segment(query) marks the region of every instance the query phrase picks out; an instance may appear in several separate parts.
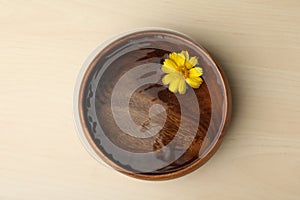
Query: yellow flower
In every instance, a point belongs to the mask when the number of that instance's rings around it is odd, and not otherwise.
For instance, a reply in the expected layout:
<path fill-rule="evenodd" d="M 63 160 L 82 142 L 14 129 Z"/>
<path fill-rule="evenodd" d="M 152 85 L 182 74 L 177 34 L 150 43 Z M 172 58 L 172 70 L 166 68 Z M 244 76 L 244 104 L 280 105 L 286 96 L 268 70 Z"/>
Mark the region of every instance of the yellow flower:
<path fill-rule="evenodd" d="M 203 82 L 202 78 L 199 77 L 202 76 L 203 72 L 202 68 L 198 67 L 194 67 L 198 64 L 198 61 L 196 57 L 193 57 L 189 58 L 189 53 L 186 51 L 181 51 L 183 52 L 179 53 L 174 52 L 169 54 L 169 58 L 164 60 L 164 62 L 162 66 L 161 70 L 167 74 L 163 77 L 162 81 L 164 85 L 168 85 L 169 83 L 169 90 L 174 93 L 179 92 L 179 94 L 184 94 L 186 91 L 186 83 L 190 85 L 193 88 L 199 88 L 202 82 Z"/>

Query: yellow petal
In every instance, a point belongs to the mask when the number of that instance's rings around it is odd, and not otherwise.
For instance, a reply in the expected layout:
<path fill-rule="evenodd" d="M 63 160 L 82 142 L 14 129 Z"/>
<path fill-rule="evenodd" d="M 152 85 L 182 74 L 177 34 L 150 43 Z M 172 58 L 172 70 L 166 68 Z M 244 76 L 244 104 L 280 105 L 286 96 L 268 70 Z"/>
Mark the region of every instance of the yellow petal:
<path fill-rule="evenodd" d="M 169 66 L 165 65 L 163 65 L 161 69 L 163 72 L 168 73 L 172 73 L 176 72 L 176 69 L 173 68 Z"/>
<path fill-rule="evenodd" d="M 179 94 L 184 94 L 186 91 L 186 84 L 184 79 L 181 79 L 179 82 L 178 90 Z"/>
<path fill-rule="evenodd" d="M 192 88 L 199 88 L 201 84 L 203 81 L 200 77 L 190 77 L 192 78 L 187 78 L 186 81 Z"/>
<path fill-rule="evenodd" d="M 173 52 L 169 54 L 169 59 L 170 59 L 175 62 L 175 61 L 177 57 L 177 53 L 175 52 Z"/>
<path fill-rule="evenodd" d="M 169 89 L 171 92 L 176 93 L 178 90 L 180 79 L 176 78 L 177 79 L 174 79 L 170 82 Z"/>
<path fill-rule="evenodd" d="M 191 57 L 189 61 L 193 66 L 197 65 L 198 64 L 198 60 L 197 57 L 193 56 L 195 57 Z"/>
<path fill-rule="evenodd" d="M 164 76 L 162 80 L 163 84 L 166 85 L 170 83 L 174 78 L 173 79 L 172 74 L 168 74 Z"/>
<path fill-rule="evenodd" d="M 187 62 L 186 63 L 186 67 L 189 69 L 197 65 L 198 63 L 198 59 L 195 57 L 194 57 L 190 58 L 191 59 Z"/>
<path fill-rule="evenodd" d="M 190 60 L 189 59 L 189 53 L 186 51 L 182 51 L 181 54 L 183 54 L 185 58 L 186 61 Z"/>
<path fill-rule="evenodd" d="M 202 75 L 203 73 L 203 72 L 202 68 L 198 67 L 195 67 L 189 70 L 189 77 L 198 77 Z"/>
<path fill-rule="evenodd" d="M 184 55 L 180 53 L 178 54 L 174 52 L 170 54 L 169 53 L 169 58 L 175 62 L 177 66 L 184 66 L 185 62 L 185 58 Z"/>
<path fill-rule="evenodd" d="M 177 65 L 176 64 L 173 60 L 169 59 L 165 59 L 163 65 L 174 69 L 176 70 L 177 69 Z"/>

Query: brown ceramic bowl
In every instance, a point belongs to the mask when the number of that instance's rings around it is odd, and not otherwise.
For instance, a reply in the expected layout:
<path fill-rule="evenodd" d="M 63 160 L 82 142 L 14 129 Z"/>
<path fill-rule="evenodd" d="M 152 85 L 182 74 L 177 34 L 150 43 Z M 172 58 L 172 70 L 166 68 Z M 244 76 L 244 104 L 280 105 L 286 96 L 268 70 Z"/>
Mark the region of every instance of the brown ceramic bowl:
<path fill-rule="evenodd" d="M 228 84 L 223 72 L 206 50 L 186 35 L 170 30 L 153 28 L 134 31 L 120 35 L 103 44 L 91 54 L 85 63 L 79 76 L 75 91 L 74 106 L 75 118 L 81 140 L 92 155 L 99 161 L 124 174 L 137 178 L 149 180 L 158 180 L 171 179 L 187 174 L 202 165 L 212 156 L 219 146 L 222 140 L 226 126 L 230 118 L 231 108 L 231 98 Z M 199 65 L 203 68 L 204 73 L 202 77 L 204 81 L 200 88 L 196 89 L 189 88 L 184 95 L 175 94 L 169 91 L 167 87 L 162 84 L 161 79 L 163 75 L 161 65 L 170 52 L 179 52 L 186 49 L 193 56 L 198 56 Z"/>

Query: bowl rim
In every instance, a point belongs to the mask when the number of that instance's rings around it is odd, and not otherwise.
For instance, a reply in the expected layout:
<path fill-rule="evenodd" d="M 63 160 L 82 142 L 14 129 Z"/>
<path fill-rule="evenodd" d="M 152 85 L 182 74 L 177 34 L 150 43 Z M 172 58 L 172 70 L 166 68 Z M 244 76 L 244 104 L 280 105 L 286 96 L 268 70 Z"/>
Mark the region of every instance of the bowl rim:
<path fill-rule="evenodd" d="M 132 177 L 145 180 L 166 180 L 180 177 L 189 173 L 197 169 L 209 160 L 215 153 L 222 142 L 229 121 L 231 116 L 231 105 L 232 107 L 231 93 L 228 81 L 222 68 L 218 65 L 205 48 L 200 45 L 194 40 L 185 34 L 169 29 L 157 27 L 144 27 L 146 28 L 141 28 L 130 30 L 114 36 L 102 43 L 95 49 L 92 51 L 82 65 L 77 78 L 74 90 L 73 101 L 73 114 L 78 136 L 82 144 L 92 157 L 105 166 Z M 146 32 L 161 33 L 168 34 L 181 40 L 191 44 L 204 54 L 205 57 L 213 64 L 212 66 L 216 68 L 223 86 L 224 87 L 225 101 L 225 116 L 222 120 L 222 124 L 223 126 L 218 137 L 211 146 L 209 150 L 203 155 L 204 156 L 185 167 L 176 171 L 164 174 L 141 174 L 132 172 L 121 167 L 106 157 L 97 147 L 88 131 L 87 127 L 82 126 L 85 122 L 83 116 L 82 103 L 83 93 L 88 76 L 89 78 L 90 73 L 99 59 L 102 51 L 111 44 L 129 35 L 145 33 Z"/>

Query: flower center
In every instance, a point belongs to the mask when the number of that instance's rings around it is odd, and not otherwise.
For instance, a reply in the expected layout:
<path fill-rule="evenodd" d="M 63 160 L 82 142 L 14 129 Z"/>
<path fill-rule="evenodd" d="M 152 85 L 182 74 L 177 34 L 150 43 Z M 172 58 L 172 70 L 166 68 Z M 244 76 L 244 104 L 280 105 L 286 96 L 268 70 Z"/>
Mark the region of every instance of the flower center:
<path fill-rule="evenodd" d="M 178 69 L 179 72 L 183 75 L 185 79 L 188 78 L 189 72 L 189 70 L 184 66 L 179 66 Z"/>

